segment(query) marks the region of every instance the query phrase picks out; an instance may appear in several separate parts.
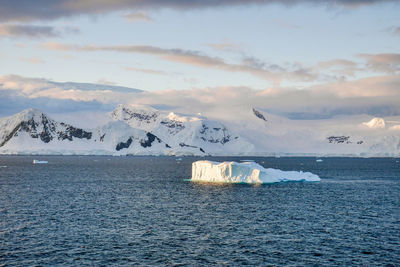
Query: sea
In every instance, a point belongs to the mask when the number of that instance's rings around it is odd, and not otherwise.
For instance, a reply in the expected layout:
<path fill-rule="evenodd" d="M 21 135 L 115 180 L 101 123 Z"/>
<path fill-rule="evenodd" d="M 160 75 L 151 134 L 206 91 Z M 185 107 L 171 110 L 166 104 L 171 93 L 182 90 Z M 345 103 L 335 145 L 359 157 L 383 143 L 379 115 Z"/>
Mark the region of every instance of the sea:
<path fill-rule="evenodd" d="M 323 162 L 317 162 L 315 157 L 204 157 L 151 157 L 129 156 L 125 157 L 91 156 L 0 156 L 0 266 L 245 266 L 400 266 L 400 158 L 322 158 Z M 216 161 L 230 161 L 253 160 L 263 166 L 285 170 L 309 171 L 322 177 L 320 182 L 293 182 L 257 185 L 200 183 L 191 182 L 191 163 L 201 158 Z M 48 161 L 48 164 L 31 164 L 34 159 Z"/>

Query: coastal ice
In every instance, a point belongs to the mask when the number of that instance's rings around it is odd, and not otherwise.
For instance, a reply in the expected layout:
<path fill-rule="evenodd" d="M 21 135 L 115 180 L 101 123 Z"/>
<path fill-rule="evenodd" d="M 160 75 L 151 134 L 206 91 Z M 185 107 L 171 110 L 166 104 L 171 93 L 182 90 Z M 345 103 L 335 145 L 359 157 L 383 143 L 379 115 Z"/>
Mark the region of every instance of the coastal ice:
<path fill-rule="evenodd" d="M 309 172 L 295 171 L 284 171 L 277 169 L 265 168 L 254 162 L 245 162 L 241 163 L 233 162 L 222 162 L 222 163 L 204 160 L 202 161 L 197 161 L 192 163 L 192 181 L 199 181 L 223 183 L 248 183 L 252 184 L 259 183 L 272 183 L 294 181 L 320 181 L 321 179 L 316 175 Z"/>

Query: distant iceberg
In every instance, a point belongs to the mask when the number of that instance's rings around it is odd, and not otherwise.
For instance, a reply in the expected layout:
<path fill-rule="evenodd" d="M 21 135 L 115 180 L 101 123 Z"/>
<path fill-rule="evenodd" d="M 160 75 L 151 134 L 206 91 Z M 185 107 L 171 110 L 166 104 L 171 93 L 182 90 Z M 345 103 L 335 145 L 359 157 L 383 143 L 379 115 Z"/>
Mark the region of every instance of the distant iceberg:
<path fill-rule="evenodd" d="M 254 162 L 245 162 L 241 163 L 233 162 L 222 162 L 222 163 L 210 161 L 197 161 L 192 163 L 192 176 L 191 181 L 217 182 L 218 183 L 248 183 L 250 184 L 286 182 L 293 181 L 319 181 L 321 180 L 318 175 L 313 174 L 309 172 L 295 171 L 284 171 L 277 169 L 265 168 Z"/>
<path fill-rule="evenodd" d="M 33 160 L 33 164 L 47 164 L 48 162 L 49 161 L 44 161 L 36 160 L 37 159 Z"/>

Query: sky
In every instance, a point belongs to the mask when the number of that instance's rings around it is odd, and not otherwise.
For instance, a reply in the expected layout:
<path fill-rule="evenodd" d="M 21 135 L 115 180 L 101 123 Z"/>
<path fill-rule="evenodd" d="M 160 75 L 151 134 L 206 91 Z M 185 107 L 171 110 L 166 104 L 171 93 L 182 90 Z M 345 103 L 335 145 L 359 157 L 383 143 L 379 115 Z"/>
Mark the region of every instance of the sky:
<path fill-rule="evenodd" d="M 340 115 L 365 114 L 376 116 L 400 116 L 400 1 L 348 0 L 323 1 L 313 0 L 135 0 L 96 1 L 88 0 L 62 0 L 14 1 L 0 0 L 0 116 L 10 115 L 25 108 L 36 107 L 51 112 L 60 112 L 108 110 L 120 103 L 150 104 L 160 107 L 172 107 L 197 112 L 216 106 L 257 106 L 274 113 L 297 119 L 324 118 Z M 105 87 L 67 87 L 64 82 L 101 84 Z M 144 93 L 131 92 L 113 86 L 122 86 L 144 90 Z"/>

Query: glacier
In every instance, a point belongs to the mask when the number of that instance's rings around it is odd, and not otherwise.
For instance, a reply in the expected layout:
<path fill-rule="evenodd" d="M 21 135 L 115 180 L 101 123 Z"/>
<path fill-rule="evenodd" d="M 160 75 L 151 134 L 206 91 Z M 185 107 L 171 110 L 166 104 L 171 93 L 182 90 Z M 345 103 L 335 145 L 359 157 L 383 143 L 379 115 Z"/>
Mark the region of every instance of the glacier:
<path fill-rule="evenodd" d="M 277 169 L 269 168 L 265 168 L 254 162 L 244 162 L 240 163 L 234 162 L 221 162 L 223 163 L 205 160 L 192 162 L 192 174 L 191 181 L 225 183 L 245 183 L 252 184 L 271 183 L 295 181 L 308 181 L 313 182 L 321 180 L 318 175 L 309 172 L 295 171 L 284 171 Z"/>

